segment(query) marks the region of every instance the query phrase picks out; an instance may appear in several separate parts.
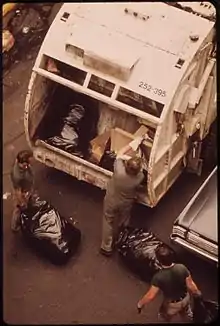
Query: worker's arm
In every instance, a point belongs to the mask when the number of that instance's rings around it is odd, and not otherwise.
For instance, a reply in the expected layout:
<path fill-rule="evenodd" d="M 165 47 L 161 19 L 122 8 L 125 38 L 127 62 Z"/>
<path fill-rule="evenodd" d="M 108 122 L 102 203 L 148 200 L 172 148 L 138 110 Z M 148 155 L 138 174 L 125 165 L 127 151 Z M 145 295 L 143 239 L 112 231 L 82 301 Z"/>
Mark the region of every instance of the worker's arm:
<path fill-rule="evenodd" d="M 150 289 L 148 291 L 138 303 L 137 305 L 138 309 L 142 309 L 144 305 L 148 304 L 151 301 L 155 298 L 159 291 L 159 288 L 153 285 L 151 285 Z"/>
<path fill-rule="evenodd" d="M 195 283 L 192 278 L 190 274 L 186 279 L 186 284 L 187 288 L 189 291 L 190 292 L 195 295 L 199 295 L 199 296 L 201 295 L 201 291 L 200 291 Z"/>
<path fill-rule="evenodd" d="M 139 192 L 146 192 L 146 186 L 147 188 L 146 184 L 140 184 L 136 187 L 136 191 Z"/>
<path fill-rule="evenodd" d="M 15 189 L 15 194 L 17 202 L 18 205 L 24 207 L 26 207 L 31 195 L 31 192 L 27 192 L 21 191 L 23 190 L 19 187 Z"/>
<path fill-rule="evenodd" d="M 127 160 L 131 157 L 126 154 L 131 150 L 133 149 L 131 148 L 130 144 L 129 144 L 127 145 L 118 151 L 116 158 L 118 159 L 122 159 Z"/>
<path fill-rule="evenodd" d="M 22 191 L 20 187 L 18 187 L 14 189 L 14 193 L 16 198 L 16 202 L 17 200 L 18 205 L 22 205 L 23 200 Z"/>
<path fill-rule="evenodd" d="M 129 159 L 130 157 L 126 155 L 128 152 L 132 150 L 132 151 L 136 151 L 140 145 L 143 140 L 143 137 L 138 137 L 136 138 L 127 145 L 120 150 L 119 151 L 117 155 L 117 158 L 120 158 Z"/>

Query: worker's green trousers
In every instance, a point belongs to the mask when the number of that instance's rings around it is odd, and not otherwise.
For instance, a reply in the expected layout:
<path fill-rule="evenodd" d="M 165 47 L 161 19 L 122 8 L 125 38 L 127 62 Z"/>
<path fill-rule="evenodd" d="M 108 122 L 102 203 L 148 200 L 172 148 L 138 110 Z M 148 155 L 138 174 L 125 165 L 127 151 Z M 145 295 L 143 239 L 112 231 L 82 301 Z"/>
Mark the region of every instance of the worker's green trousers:
<path fill-rule="evenodd" d="M 130 201 L 122 202 L 118 203 L 118 202 L 113 203 L 108 200 L 107 195 L 104 200 L 104 205 L 102 227 L 102 239 L 101 248 L 107 252 L 111 252 L 113 249 L 114 244 L 116 237 L 117 239 L 118 231 L 119 227 L 123 224 L 123 225 L 127 225 L 129 222 L 131 209 L 132 207 L 133 201 L 129 200 Z"/>

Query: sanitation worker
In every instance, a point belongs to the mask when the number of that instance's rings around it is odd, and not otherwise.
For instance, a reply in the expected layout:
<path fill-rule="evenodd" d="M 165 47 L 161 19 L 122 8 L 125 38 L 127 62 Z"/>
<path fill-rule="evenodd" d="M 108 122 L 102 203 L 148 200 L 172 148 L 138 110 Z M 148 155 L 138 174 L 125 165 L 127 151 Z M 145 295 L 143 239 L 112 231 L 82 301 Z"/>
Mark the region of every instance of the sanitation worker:
<path fill-rule="evenodd" d="M 165 245 L 160 245 L 156 250 L 156 256 L 158 260 L 162 265 L 162 269 L 157 272 L 153 277 L 151 282 L 151 286 L 147 293 L 143 297 L 137 304 L 138 312 L 140 313 L 143 307 L 153 300 L 157 295 L 161 291 L 162 291 L 164 298 L 161 306 L 159 312 L 159 316 L 166 321 L 170 322 L 173 316 L 179 313 L 184 320 L 192 321 L 193 315 L 190 304 L 190 293 L 197 297 L 201 296 L 201 293 L 197 286 L 193 280 L 189 271 L 183 264 L 178 264 L 173 262 L 173 257 L 171 252 L 169 248 Z"/>
<path fill-rule="evenodd" d="M 118 153 L 114 165 L 114 170 L 113 175 L 108 184 L 104 201 L 102 235 L 102 241 L 100 251 L 104 256 L 109 256 L 113 253 L 114 247 L 114 243 L 118 229 L 122 224 L 127 225 L 129 220 L 132 206 L 137 196 L 137 192 L 144 178 L 144 175 L 142 171 L 142 160 L 138 157 L 130 157 L 125 154 L 131 150 L 135 151 L 139 147 L 143 140 L 143 137 L 138 137 Z"/>
<path fill-rule="evenodd" d="M 11 179 L 13 187 L 14 207 L 11 224 L 11 228 L 13 232 L 19 231 L 20 227 L 20 219 L 21 209 L 27 207 L 28 202 L 33 193 L 34 179 L 33 172 L 31 166 L 33 155 L 31 151 L 27 150 L 23 150 L 18 153 L 14 164 L 11 173 Z"/>

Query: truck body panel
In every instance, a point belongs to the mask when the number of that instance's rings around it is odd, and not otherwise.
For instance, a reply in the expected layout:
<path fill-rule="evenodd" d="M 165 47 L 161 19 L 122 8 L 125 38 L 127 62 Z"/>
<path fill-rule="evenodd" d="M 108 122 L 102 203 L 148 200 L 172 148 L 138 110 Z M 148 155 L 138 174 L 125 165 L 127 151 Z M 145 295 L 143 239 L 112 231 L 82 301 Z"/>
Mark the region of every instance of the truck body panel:
<path fill-rule="evenodd" d="M 82 94 L 95 100 L 99 112 L 98 135 L 117 127 L 132 134 L 143 124 L 153 131 L 152 145 L 146 147 L 149 154 L 147 161 L 147 180 L 146 193 L 139 194 L 139 201 L 151 207 L 155 206 L 176 180 L 186 165 L 186 159 L 192 142 L 191 137 L 199 130 L 199 140 L 203 140 L 216 116 L 216 59 L 211 55 L 214 45 L 213 40 L 215 33 L 214 22 L 163 3 L 91 3 L 85 4 L 65 3 L 55 18 L 46 36 L 34 65 L 27 96 L 24 116 L 26 136 L 36 158 L 47 165 L 52 161 L 53 167 L 64 171 L 79 179 L 105 189 L 112 172 L 47 144 L 36 135 L 37 129 L 47 111 L 57 85 L 63 85 L 77 94 Z M 71 78 L 66 78 L 48 71 L 47 66 L 48 59 L 53 59 L 55 63 L 65 64 L 71 72 Z M 199 151 L 193 161 L 199 161 Z M 183 131 L 179 132 L 179 126 Z"/>

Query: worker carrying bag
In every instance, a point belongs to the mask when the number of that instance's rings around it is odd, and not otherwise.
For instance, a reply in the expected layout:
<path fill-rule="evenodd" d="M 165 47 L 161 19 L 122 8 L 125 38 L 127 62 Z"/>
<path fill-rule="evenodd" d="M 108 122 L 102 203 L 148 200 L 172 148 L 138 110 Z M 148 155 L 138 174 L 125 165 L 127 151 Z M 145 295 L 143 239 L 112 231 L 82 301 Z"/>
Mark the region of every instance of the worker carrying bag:
<path fill-rule="evenodd" d="M 206 300 L 205 300 L 200 296 L 194 296 L 193 299 L 193 322 L 197 324 L 207 324 L 217 321 L 218 313 L 218 303 L 214 301 Z"/>
<path fill-rule="evenodd" d="M 161 266 L 156 257 L 155 251 L 158 246 L 164 243 L 156 237 L 153 233 L 148 230 L 141 228 L 134 228 L 130 226 L 122 227 L 119 232 L 118 238 L 116 242 L 116 246 L 121 258 L 125 265 L 142 279 L 148 282 L 157 271 L 161 269 Z M 173 253 L 175 261 L 175 255 L 174 251 L 170 248 Z"/>
<path fill-rule="evenodd" d="M 44 256 L 55 264 L 65 264 L 76 251 L 80 243 L 81 237 L 81 232 L 71 223 L 65 220 L 54 207 L 44 200 L 42 200 L 38 197 L 30 198 L 27 208 L 21 210 L 21 230 L 23 235 L 29 246 Z"/>

